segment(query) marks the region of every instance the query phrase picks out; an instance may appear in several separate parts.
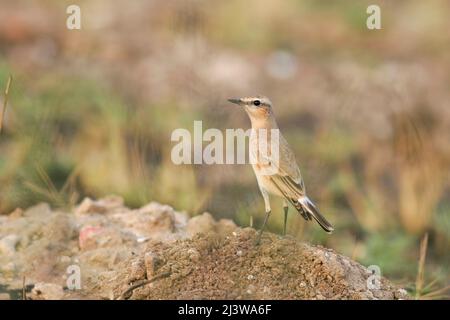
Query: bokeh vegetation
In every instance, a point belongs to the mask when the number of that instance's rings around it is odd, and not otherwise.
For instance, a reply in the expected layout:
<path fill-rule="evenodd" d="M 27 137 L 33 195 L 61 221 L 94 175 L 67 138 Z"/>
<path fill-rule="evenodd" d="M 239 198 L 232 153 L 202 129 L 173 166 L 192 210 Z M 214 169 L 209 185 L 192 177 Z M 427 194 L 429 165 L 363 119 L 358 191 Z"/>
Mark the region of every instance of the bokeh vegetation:
<path fill-rule="evenodd" d="M 433 296 L 428 294 L 449 285 L 450 245 L 450 54 L 450 23 L 447 16 L 449 1 L 379 1 L 382 11 L 382 30 L 370 31 L 365 27 L 367 1 L 230 0 L 138 1 L 79 1 L 82 11 L 82 31 L 69 31 L 65 27 L 67 1 L 2 1 L 0 13 L 0 84 L 3 89 L 10 73 L 14 77 L 3 133 L 0 137 L 0 212 L 6 214 L 18 207 L 27 207 L 40 201 L 47 201 L 58 207 L 71 207 L 85 196 L 99 197 L 111 193 L 123 195 L 128 205 L 137 206 L 152 200 L 168 203 L 193 215 L 207 210 L 217 217 L 232 218 L 243 226 L 260 224 L 263 216 L 263 204 L 250 165 L 176 166 L 170 161 L 171 133 L 176 128 L 192 128 L 194 120 L 203 120 L 204 128 L 247 128 L 249 124 L 244 113 L 225 102 L 228 96 L 263 94 L 272 98 L 281 129 L 297 155 L 310 194 L 337 229 L 331 237 L 312 224 L 307 224 L 291 209 L 288 232 L 301 239 L 331 247 L 367 265 L 379 265 L 383 274 L 414 291 L 418 272 L 420 239 L 428 232 L 425 271 L 417 297 L 446 297 L 445 289 Z M 277 233 L 282 230 L 282 201 L 277 201 L 268 227 Z"/>

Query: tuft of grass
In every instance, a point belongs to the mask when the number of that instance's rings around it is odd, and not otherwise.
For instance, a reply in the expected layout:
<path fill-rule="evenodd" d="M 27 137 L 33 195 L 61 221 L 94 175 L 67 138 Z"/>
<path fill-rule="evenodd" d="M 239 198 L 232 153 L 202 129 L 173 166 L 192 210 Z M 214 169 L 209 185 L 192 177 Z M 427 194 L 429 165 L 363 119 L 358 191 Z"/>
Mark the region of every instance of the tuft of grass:
<path fill-rule="evenodd" d="M 420 296 L 421 291 L 422 293 L 424 283 L 425 267 L 426 256 L 428 244 L 428 233 L 425 233 L 425 234 L 421 241 L 420 248 L 419 260 L 418 271 L 416 279 L 416 298 L 417 300 Z"/>
<path fill-rule="evenodd" d="M 50 176 L 40 164 L 36 164 L 36 171 L 43 185 L 29 181 L 24 182 L 25 186 L 34 194 L 55 206 L 60 208 L 71 209 L 75 206 L 79 199 L 79 195 L 75 187 L 77 177 L 79 173 L 79 170 L 75 168 L 69 175 L 62 186 L 59 188 L 56 187 Z"/>
<path fill-rule="evenodd" d="M 438 299 L 442 299 L 449 298 L 450 296 L 448 292 L 450 289 L 450 285 L 446 286 L 442 288 L 438 288 L 437 285 L 438 280 L 434 279 L 427 284 L 425 282 L 425 269 L 426 259 L 428 244 L 428 233 L 425 233 L 422 239 L 420 244 L 419 259 L 418 268 L 415 286 L 415 299 L 419 300 Z"/>
<path fill-rule="evenodd" d="M 0 113 L 0 134 L 2 133 L 3 127 L 4 115 L 5 115 L 9 97 L 9 92 L 12 81 L 12 75 L 9 75 L 8 80 L 4 94 L 4 98 L 2 111 Z"/>

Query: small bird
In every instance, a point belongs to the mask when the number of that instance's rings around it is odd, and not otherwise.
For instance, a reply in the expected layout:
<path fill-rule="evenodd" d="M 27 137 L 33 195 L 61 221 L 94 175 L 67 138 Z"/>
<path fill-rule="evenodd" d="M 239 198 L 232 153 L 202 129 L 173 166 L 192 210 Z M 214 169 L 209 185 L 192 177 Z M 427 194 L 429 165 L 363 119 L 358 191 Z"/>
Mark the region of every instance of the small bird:
<path fill-rule="evenodd" d="M 251 120 L 252 132 L 257 132 L 264 128 L 267 133 L 265 137 L 270 142 L 272 129 L 275 129 L 278 134 L 278 155 L 272 153 L 272 147 L 268 141 L 266 150 L 260 150 L 262 143 L 258 141 L 260 134 L 252 134 L 249 141 L 250 153 L 253 154 L 254 159 L 252 166 L 256 176 L 260 191 L 264 199 L 265 205 L 265 216 L 263 224 L 259 232 L 256 243 L 259 244 L 265 227 L 271 212 L 269 194 L 278 196 L 284 198 L 283 208 L 284 210 L 284 228 L 283 233 L 286 234 L 286 227 L 288 212 L 288 203 L 291 203 L 306 220 L 314 219 L 326 232 L 331 233 L 334 229 L 330 223 L 324 218 L 315 205 L 307 196 L 303 180 L 294 155 L 285 139 L 279 131 L 272 108 L 272 103 L 267 97 L 261 96 L 254 97 L 232 98 L 227 101 L 243 107 Z M 267 170 L 268 168 L 275 166 L 275 170 Z"/>

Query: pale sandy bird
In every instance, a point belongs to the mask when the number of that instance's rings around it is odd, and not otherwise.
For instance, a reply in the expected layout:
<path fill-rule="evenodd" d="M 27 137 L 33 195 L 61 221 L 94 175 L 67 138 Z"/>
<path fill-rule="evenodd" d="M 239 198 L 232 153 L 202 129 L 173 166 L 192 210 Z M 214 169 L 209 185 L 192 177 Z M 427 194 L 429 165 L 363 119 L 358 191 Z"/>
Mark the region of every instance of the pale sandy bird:
<path fill-rule="evenodd" d="M 279 196 L 284 198 L 284 235 L 286 232 L 286 226 L 288 211 L 288 203 L 291 203 L 306 220 L 314 219 L 325 231 L 330 233 L 334 230 L 331 224 L 324 218 L 315 205 L 307 196 L 303 180 L 294 155 L 287 142 L 279 131 L 273 112 L 271 101 L 266 97 L 259 96 L 255 97 L 235 98 L 227 100 L 233 103 L 243 107 L 250 118 L 253 132 L 257 132 L 261 129 L 265 129 L 269 147 L 261 152 L 258 137 L 262 138 L 258 134 L 250 136 L 250 150 L 255 150 L 256 154 L 256 160 L 252 165 L 262 195 L 264 199 L 266 212 L 263 224 L 258 235 L 257 243 L 259 243 L 263 232 L 271 212 L 269 194 Z M 277 130 L 278 138 L 278 156 L 270 150 L 275 149 L 270 147 L 272 129 Z M 276 170 L 267 170 L 272 168 Z"/>

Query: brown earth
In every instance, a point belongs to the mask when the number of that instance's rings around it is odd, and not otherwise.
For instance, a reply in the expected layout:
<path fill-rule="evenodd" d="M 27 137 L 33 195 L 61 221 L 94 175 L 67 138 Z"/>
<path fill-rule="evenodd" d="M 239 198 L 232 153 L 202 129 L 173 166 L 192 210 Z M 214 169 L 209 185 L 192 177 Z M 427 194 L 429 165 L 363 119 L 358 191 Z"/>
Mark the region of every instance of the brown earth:
<path fill-rule="evenodd" d="M 208 212 L 190 219 L 185 213 L 177 212 L 170 207 L 153 202 L 141 208 L 132 210 L 125 207 L 121 198 L 109 197 L 95 201 L 86 198 L 73 212 L 52 211 L 48 205 L 41 204 L 25 211 L 17 210 L 7 216 L 0 217 L 0 299 L 21 299 L 23 286 L 27 292 L 27 298 L 36 299 L 408 299 L 406 291 L 381 278 L 378 286 L 373 290 L 370 270 L 330 249 L 299 242 L 291 237 L 282 237 L 266 232 L 259 246 L 255 245 L 256 230 L 249 228 L 239 228 L 230 220 L 215 221 Z M 71 277 L 67 271 L 69 266 L 78 266 L 81 274 L 81 290 L 69 290 L 67 284 Z"/>

